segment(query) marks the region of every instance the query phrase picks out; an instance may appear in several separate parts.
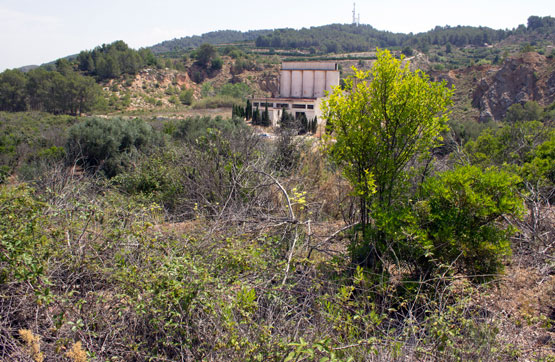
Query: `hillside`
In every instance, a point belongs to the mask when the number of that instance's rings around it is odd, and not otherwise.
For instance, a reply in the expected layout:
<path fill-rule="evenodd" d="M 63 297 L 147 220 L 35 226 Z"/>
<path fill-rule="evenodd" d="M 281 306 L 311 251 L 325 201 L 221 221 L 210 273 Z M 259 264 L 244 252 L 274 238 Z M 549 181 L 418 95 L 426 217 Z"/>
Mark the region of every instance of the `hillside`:
<path fill-rule="evenodd" d="M 271 32 L 271 30 L 256 30 L 244 32 L 229 30 L 223 30 L 206 33 L 198 36 L 191 36 L 177 39 L 169 40 L 163 42 L 155 45 L 149 48 L 156 54 L 167 53 L 176 54 L 199 46 L 205 43 L 215 45 L 255 41 L 259 36 L 263 36 Z"/>
<path fill-rule="evenodd" d="M 481 46 L 485 44 L 494 44 L 507 40 L 514 43 L 530 42 L 534 43 L 543 40 L 554 41 L 555 18 L 531 16 L 528 20 L 527 26 L 521 25 L 511 30 L 497 30 L 486 27 L 473 27 L 469 26 L 445 27 L 437 26 L 433 29 L 424 33 L 410 34 L 394 33 L 378 30 L 367 24 L 354 25 L 346 24 L 334 24 L 298 29 L 280 29 L 243 32 L 235 31 L 223 31 L 207 33 L 200 36 L 187 37 L 164 42 L 150 47 L 157 54 L 169 53 L 175 55 L 197 47 L 204 43 L 215 45 L 222 45 L 231 43 L 254 42 L 256 47 L 261 48 L 300 50 L 321 54 L 332 53 L 355 52 L 373 50 L 377 47 L 384 48 L 400 48 L 408 46 L 424 50 L 433 45 L 444 46 L 448 44 L 458 47 L 463 47 L 468 45 Z"/>
<path fill-rule="evenodd" d="M 214 32 L 210 36 L 171 41 L 157 49 L 134 50 L 119 40 L 30 71 L 9 70 L 0 74 L 0 361 L 35 362 L 211 361 L 312 362 L 555 361 L 555 58 L 552 17 L 530 18 L 528 25 L 507 31 L 468 27 L 440 28 L 418 35 L 384 34 L 368 26 L 333 25 L 301 30 L 283 29 L 264 33 Z M 340 85 L 326 103 L 326 124 L 314 129 L 305 119 L 283 112 L 277 127 L 264 126 L 265 111 L 253 108 L 248 98 L 279 94 L 278 74 L 282 61 L 328 60 L 338 62 Z M 396 44 L 390 50 L 374 49 L 379 40 Z M 353 67 L 372 71 L 372 77 L 356 75 Z"/>

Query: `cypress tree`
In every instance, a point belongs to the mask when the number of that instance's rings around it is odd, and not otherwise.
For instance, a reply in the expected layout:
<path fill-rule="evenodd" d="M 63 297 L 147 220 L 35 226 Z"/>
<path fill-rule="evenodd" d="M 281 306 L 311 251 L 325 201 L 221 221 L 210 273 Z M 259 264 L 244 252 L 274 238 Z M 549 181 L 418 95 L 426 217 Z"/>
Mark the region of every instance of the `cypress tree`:
<path fill-rule="evenodd" d="M 267 103 L 266 103 L 264 111 L 262 114 L 261 125 L 266 127 L 269 126 L 270 126 L 270 122 L 269 115 L 268 107 Z"/>
<path fill-rule="evenodd" d="M 304 113 L 300 113 L 299 120 L 300 125 L 299 134 L 303 134 L 307 133 L 308 129 L 308 120 L 305 113 L 303 112 Z"/>
<path fill-rule="evenodd" d="M 317 122 L 317 118 L 316 114 L 314 118 L 313 118 L 311 130 L 313 134 L 315 134 L 317 130 L 318 120 Z"/>
<path fill-rule="evenodd" d="M 258 105 L 252 115 L 252 124 L 255 125 L 259 125 L 260 123 L 260 113 L 258 107 Z"/>
<path fill-rule="evenodd" d="M 247 99 L 247 101 L 245 111 L 246 115 L 246 119 L 249 120 L 252 118 L 253 114 L 252 105 L 250 101 L 250 100 Z"/>

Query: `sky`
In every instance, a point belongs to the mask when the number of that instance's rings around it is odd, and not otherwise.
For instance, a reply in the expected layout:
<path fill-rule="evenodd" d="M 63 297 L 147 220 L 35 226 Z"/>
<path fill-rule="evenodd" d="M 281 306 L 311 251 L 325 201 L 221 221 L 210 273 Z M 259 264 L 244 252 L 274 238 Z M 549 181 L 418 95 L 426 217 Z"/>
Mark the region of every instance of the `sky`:
<path fill-rule="evenodd" d="M 353 0 L 283 0 L 279 1 L 231 0 L 87 0 L 0 0 L 0 71 L 23 66 L 44 63 L 121 39 L 134 48 L 150 46 L 163 41 L 219 30 L 248 30 L 309 27 L 337 23 L 352 23 Z M 367 0 L 356 2 L 356 13 L 360 15 L 360 23 L 372 25 L 375 29 L 414 34 L 426 31 L 438 25 L 461 25 L 486 26 L 497 29 L 511 29 L 527 22 L 527 18 L 532 15 L 543 16 L 555 16 L 555 0 L 467 0 L 463 1 L 437 0 Z"/>

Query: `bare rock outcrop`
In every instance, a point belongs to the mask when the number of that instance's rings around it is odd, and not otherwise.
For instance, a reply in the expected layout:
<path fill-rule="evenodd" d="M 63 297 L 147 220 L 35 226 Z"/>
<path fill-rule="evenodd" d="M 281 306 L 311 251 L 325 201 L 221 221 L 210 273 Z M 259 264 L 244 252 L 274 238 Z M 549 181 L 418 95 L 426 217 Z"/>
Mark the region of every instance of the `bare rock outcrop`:
<path fill-rule="evenodd" d="M 529 101 L 534 101 L 545 105 L 551 103 L 555 97 L 555 73 L 553 69 L 553 61 L 537 53 L 530 52 L 514 58 L 507 59 L 501 68 L 479 80 L 472 96 L 472 105 L 480 110 L 479 121 L 500 120 L 505 116 L 507 110 L 512 104 L 519 103 L 523 104 Z"/>

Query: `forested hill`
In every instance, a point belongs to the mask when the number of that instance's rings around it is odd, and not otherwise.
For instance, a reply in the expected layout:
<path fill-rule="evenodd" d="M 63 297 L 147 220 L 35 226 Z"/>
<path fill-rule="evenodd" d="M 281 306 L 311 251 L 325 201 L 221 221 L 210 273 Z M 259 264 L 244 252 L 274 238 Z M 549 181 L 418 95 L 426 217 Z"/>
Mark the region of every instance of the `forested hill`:
<path fill-rule="evenodd" d="M 165 41 L 155 45 L 150 48 L 154 54 L 167 53 L 185 50 L 197 47 L 204 43 L 217 45 L 218 44 L 233 43 L 247 41 L 255 41 L 258 37 L 263 36 L 272 32 L 271 30 L 257 30 L 244 32 L 231 30 L 223 30 L 219 31 L 215 31 L 199 35 L 191 36 Z"/>
<path fill-rule="evenodd" d="M 181 52 L 198 46 L 203 43 L 208 43 L 216 45 L 236 42 L 253 41 L 257 47 L 281 49 L 308 49 L 313 53 L 332 53 L 366 51 L 380 47 L 402 47 L 407 46 L 416 47 L 424 50 L 431 45 L 444 45 L 451 44 L 459 47 L 469 45 L 481 46 L 486 43 L 491 44 L 501 41 L 511 36 L 532 36 L 538 39 L 553 37 L 555 29 L 555 18 L 549 16 L 545 17 L 530 16 L 526 26 L 522 25 L 510 30 L 497 30 L 486 27 L 458 26 L 454 27 L 446 26 L 437 26 L 430 31 L 413 35 L 412 33 L 407 34 L 378 30 L 368 25 L 335 24 L 299 29 L 283 29 L 242 32 L 229 30 L 212 32 L 201 35 L 171 40 L 155 45 L 151 49 L 155 54 Z"/>

